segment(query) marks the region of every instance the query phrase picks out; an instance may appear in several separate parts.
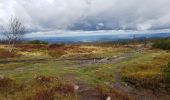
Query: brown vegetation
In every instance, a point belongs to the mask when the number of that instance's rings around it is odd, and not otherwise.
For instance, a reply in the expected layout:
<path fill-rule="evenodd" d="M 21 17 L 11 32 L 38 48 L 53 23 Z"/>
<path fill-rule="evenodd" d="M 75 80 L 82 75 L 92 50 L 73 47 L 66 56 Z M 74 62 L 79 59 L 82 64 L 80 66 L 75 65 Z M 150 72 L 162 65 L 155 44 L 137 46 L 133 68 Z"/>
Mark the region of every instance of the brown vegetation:
<path fill-rule="evenodd" d="M 147 58 L 144 59 L 150 59 L 145 61 L 144 61 L 140 63 L 140 59 L 136 62 L 131 63 L 122 68 L 121 75 L 122 73 L 122 78 L 124 81 L 129 83 L 134 86 L 138 88 L 145 88 L 153 90 L 154 91 L 163 88 L 165 89 L 167 86 L 167 85 L 163 83 L 165 82 L 166 78 L 164 75 L 165 64 L 166 66 L 169 60 L 170 62 L 170 55 L 167 53 L 163 54 L 159 54 L 159 53 L 155 56 L 150 56 Z"/>
<path fill-rule="evenodd" d="M 0 58 L 10 58 L 15 57 L 20 55 L 16 55 L 18 54 L 15 52 L 9 52 L 9 51 L 5 49 L 1 49 L 0 47 Z"/>
<path fill-rule="evenodd" d="M 47 45 L 41 44 L 19 44 L 15 46 L 19 51 L 25 51 L 30 52 L 34 50 L 38 50 L 37 49 L 39 50 L 48 48 L 47 47 Z"/>
<path fill-rule="evenodd" d="M 27 81 L 29 82 L 17 84 L 15 81 L 15 80 L 8 78 L 1 78 L 0 81 L 0 93 L 2 97 L 0 97 L 2 100 L 3 96 L 5 98 L 7 98 L 15 100 L 50 100 L 66 98 L 72 98 L 68 96 L 76 97 L 75 96 L 75 92 L 73 84 L 67 81 L 56 79 L 58 78 L 50 77 L 51 76 L 46 77 L 42 75 L 38 75 L 40 76 L 36 76 L 33 80 Z"/>
<path fill-rule="evenodd" d="M 134 99 L 125 94 L 122 93 L 118 91 L 113 88 L 106 86 L 97 86 L 96 89 L 99 93 L 100 95 L 101 100 L 105 100 L 109 97 L 111 97 L 111 99 L 118 100 L 134 100 Z"/>

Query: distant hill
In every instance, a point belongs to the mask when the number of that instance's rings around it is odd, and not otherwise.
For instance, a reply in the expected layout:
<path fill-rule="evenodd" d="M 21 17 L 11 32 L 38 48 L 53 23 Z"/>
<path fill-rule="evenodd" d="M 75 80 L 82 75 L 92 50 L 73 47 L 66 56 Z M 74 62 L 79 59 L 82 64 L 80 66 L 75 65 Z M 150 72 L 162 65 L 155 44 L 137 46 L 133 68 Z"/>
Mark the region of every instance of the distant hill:
<path fill-rule="evenodd" d="M 86 42 L 95 42 L 102 41 L 100 42 L 105 41 L 103 42 L 108 41 L 115 41 L 124 39 L 128 40 L 126 39 L 133 39 L 134 35 L 136 39 L 149 38 L 147 39 L 154 38 L 161 38 L 170 37 L 170 33 L 157 33 L 141 34 L 135 34 L 135 36 L 132 32 L 132 34 L 124 34 L 108 35 L 101 35 L 85 36 L 76 36 L 60 37 L 47 37 L 31 38 L 25 38 L 29 41 L 36 40 L 41 40 L 46 41 L 50 43 L 60 42 L 65 43 L 71 43 Z"/>

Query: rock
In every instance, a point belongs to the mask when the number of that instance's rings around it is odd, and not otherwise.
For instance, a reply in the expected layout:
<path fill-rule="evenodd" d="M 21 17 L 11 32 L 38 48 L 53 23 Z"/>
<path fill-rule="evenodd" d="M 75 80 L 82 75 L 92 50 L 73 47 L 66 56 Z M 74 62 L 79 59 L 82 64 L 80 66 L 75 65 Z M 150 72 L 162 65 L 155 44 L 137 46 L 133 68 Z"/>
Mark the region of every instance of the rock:
<path fill-rule="evenodd" d="M 111 100 L 111 97 L 109 96 L 105 99 L 107 100 Z"/>
<path fill-rule="evenodd" d="M 125 86 L 128 86 L 127 82 L 126 84 L 125 82 Z"/>
<path fill-rule="evenodd" d="M 114 58 L 117 58 L 117 56 L 114 56 Z"/>
<path fill-rule="evenodd" d="M 4 79 L 4 75 L 0 74 L 0 79 Z"/>
<path fill-rule="evenodd" d="M 78 85 L 74 85 L 74 89 L 77 90 L 79 89 L 79 86 Z"/>
<path fill-rule="evenodd" d="M 107 85 L 111 84 L 108 82 L 107 82 L 103 82 Z"/>
<path fill-rule="evenodd" d="M 99 61 L 100 62 L 107 62 L 109 58 L 109 57 L 105 58 L 104 58 Z"/>

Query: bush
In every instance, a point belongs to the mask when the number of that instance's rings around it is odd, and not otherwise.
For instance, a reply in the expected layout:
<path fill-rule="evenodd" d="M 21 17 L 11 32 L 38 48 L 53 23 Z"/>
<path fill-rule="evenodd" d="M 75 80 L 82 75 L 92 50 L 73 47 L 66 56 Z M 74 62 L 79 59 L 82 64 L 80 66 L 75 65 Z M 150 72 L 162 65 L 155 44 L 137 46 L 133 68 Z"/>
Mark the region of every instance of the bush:
<path fill-rule="evenodd" d="M 156 41 L 155 41 L 153 45 L 153 47 L 165 50 L 170 50 L 170 39 L 160 39 Z"/>
<path fill-rule="evenodd" d="M 34 40 L 29 42 L 31 44 L 48 44 L 48 42 L 44 41 L 37 40 Z"/>
<path fill-rule="evenodd" d="M 50 49 L 61 47 L 64 47 L 66 45 L 63 43 L 56 43 L 52 44 L 49 44 L 48 47 Z"/>

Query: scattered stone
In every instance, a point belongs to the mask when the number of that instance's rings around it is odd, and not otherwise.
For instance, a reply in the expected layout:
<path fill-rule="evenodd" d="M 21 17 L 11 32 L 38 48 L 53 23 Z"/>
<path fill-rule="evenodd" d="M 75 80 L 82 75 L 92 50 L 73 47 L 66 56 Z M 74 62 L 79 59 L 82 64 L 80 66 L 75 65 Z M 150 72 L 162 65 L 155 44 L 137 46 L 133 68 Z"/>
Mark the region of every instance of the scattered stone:
<path fill-rule="evenodd" d="M 77 90 L 79 89 L 79 86 L 74 84 L 74 89 Z"/>
<path fill-rule="evenodd" d="M 106 100 L 111 100 L 111 97 L 109 95 Z"/>
<path fill-rule="evenodd" d="M 125 82 L 125 86 L 128 86 L 127 82 L 126 84 Z"/>
<path fill-rule="evenodd" d="M 0 79 L 4 79 L 4 75 L 0 74 Z"/>
<path fill-rule="evenodd" d="M 112 56 L 115 58 L 117 58 L 117 56 Z"/>
<path fill-rule="evenodd" d="M 105 85 L 110 85 L 110 82 L 105 82 L 104 81 Z"/>

